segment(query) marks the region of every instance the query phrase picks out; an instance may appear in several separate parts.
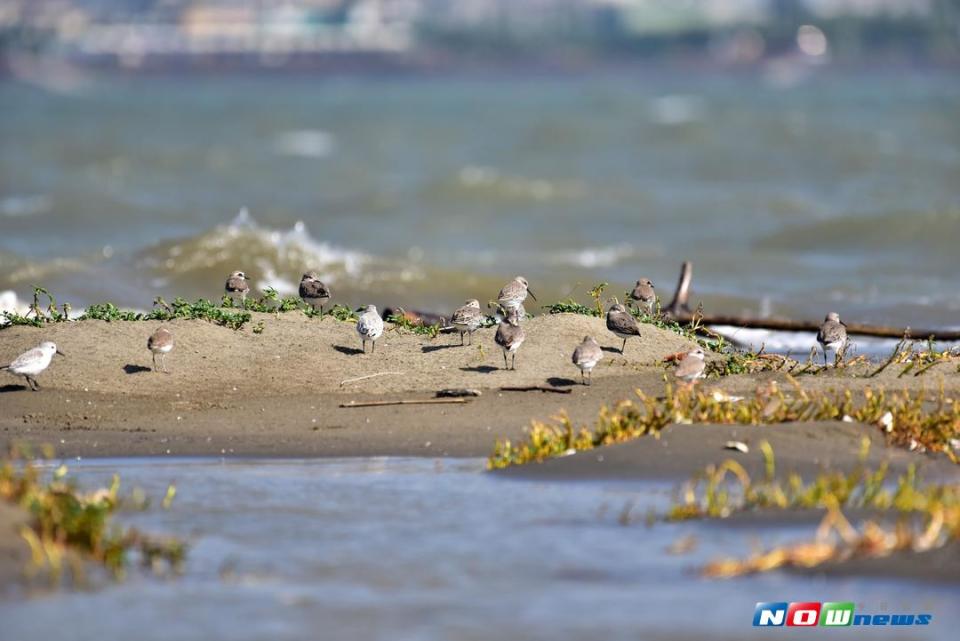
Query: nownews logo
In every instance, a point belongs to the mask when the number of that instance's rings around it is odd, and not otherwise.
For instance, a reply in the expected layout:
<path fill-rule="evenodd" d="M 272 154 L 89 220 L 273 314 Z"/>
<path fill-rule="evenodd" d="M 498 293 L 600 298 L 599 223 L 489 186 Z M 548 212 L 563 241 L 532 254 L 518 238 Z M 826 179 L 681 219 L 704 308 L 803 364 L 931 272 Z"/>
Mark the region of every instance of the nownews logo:
<path fill-rule="evenodd" d="M 756 607 L 752 626 L 796 626 L 800 627 L 821 626 L 825 627 L 864 626 L 895 626 L 928 625 L 932 619 L 933 614 L 869 614 L 855 613 L 855 604 L 851 602 L 758 602 Z"/>

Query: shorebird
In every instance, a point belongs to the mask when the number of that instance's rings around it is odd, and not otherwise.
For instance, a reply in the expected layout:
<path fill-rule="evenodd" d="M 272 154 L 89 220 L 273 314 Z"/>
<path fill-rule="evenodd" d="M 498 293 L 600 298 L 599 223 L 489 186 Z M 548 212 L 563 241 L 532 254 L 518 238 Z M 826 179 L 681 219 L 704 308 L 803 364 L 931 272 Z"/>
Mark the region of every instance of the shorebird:
<path fill-rule="evenodd" d="M 649 316 L 653 314 L 656 302 L 656 295 L 653 283 L 648 278 L 641 278 L 636 284 L 629 296 L 631 300 L 635 302 L 640 310 Z"/>
<path fill-rule="evenodd" d="M 29 350 L 20 355 L 8 365 L 0 366 L 0 370 L 6 369 L 15 375 L 24 377 L 31 390 L 38 391 L 40 387 L 35 378 L 50 366 L 54 354 L 64 355 L 53 342 L 44 341 L 37 347 Z"/>
<path fill-rule="evenodd" d="M 245 300 L 250 289 L 246 275 L 241 271 L 235 271 L 230 274 L 225 283 L 225 293 L 235 301 L 239 298 L 242 304 Z"/>
<path fill-rule="evenodd" d="M 364 312 L 360 315 L 356 325 L 356 330 L 362 341 L 363 352 L 366 353 L 366 342 L 371 341 L 371 355 L 375 350 L 375 342 L 382 334 L 384 330 L 384 323 L 377 310 L 376 306 L 372 305 L 367 305 Z"/>
<path fill-rule="evenodd" d="M 315 310 L 319 307 L 321 315 L 323 312 L 323 307 L 329 300 L 331 296 L 331 290 L 320 280 L 315 272 L 308 272 L 303 274 L 299 287 L 299 294 L 302 299 Z"/>
<path fill-rule="evenodd" d="M 677 363 L 674 373 L 675 378 L 692 386 L 696 380 L 705 377 L 705 355 L 701 347 L 697 347 L 686 354 Z"/>
<path fill-rule="evenodd" d="M 603 353 L 597 341 L 592 336 L 584 336 L 583 341 L 575 349 L 572 356 L 572 362 L 581 370 L 581 382 L 588 386 L 592 380 L 592 370 L 599 362 L 603 357 Z M 584 372 L 588 375 L 587 381 L 584 378 Z"/>
<path fill-rule="evenodd" d="M 482 320 L 482 315 L 479 301 L 476 299 L 468 299 L 465 304 L 456 310 L 452 316 L 451 323 L 459 332 L 461 340 L 461 345 L 464 345 L 464 334 L 466 333 L 470 339 L 470 344 L 472 344 L 472 333 L 478 329 Z"/>
<path fill-rule="evenodd" d="M 166 328 L 160 327 L 147 339 L 147 347 L 152 354 L 153 362 L 153 370 L 158 372 L 157 361 L 158 354 L 160 358 L 160 372 L 169 373 L 165 366 L 165 355 L 174 349 L 174 341 L 172 333 Z"/>
<path fill-rule="evenodd" d="M 535 295 L 530 289 L 527 281 L 523 276 L 518 276 L 502 287 L 498 295 L 498 302 L 505 312 L 509 313 L 512 310 L 517 310 L 525 300 L 528 294 L 535 300 L 537 300 Z"/>
<path fill-rule="evenodd" d="M 640 330 L 637 321 L 626 309 L 622 304 L 616 303 L 608 309 L 606 317 L 606 323 L 607 329 L 623 340 L 623 343 L 620 352 L 624 353 L 625 345 L 628 338 L 640 336 Z"/>
<path fill-rule="evenodd" d="M 499 324 L 495 339 L 496 344 L 502 348 L 504 359 L 504 369 L 508 369 L 508 354 L 512 355 L 509 369 L 515 370 L 515 359 L 516 353 L 525 339 L 525 333 L 520 324 L 520 318 L 515 309 L 508 312 L 506 319 Z"/>
<path fill-rule="evenodd" d="M 825 366 L 827 363 L 827 349 L 833 349 L 835 357 L 835 363 L 841 358 L 847 343 L 847 333 L 845 324 L 841 321 L 838 313 L 834 312 L 830 312 L 826 316 L 824 321 L 820 328 L 817 336 L 817 340 L 823 350 Z"/>

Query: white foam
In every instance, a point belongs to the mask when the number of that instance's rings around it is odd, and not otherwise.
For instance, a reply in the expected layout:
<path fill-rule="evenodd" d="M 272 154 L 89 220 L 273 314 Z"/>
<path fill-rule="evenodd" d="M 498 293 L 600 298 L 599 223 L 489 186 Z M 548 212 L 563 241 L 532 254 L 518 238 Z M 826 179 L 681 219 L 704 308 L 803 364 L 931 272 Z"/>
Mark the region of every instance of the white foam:
<path fill-rule="evenodd" d="M 24 217 L 49 212 L 53 206 L 51 198 L 44 195 L 16 195 L 0 198 L 0 214 L 7 217 Z"/>
<path fill-rule="evenodd" d="M 273 149 L 276 154 L 308 158 L 323 158 L 332 155 L 336 147 L 334 136 L 330 133 L 322 130 L 312 129 L 285 131 L 273 139 Z"/>
<path fill-rule="evenodd" d="M 277 230 L 260 226 L 250 214 L 248 208 L 242 208 L 226 228 L 227 232 L 234 237 L 245 233 L 254 235 L 266 243 L 274 247 L 280 257 L 298 251 L 308 257 L 308 268 L 316 270 L 322 280 L 335 281 L 339 269 L 353 277 L 359 276 L 365 266 L 371 262 L 371 257 L 365 253 L 341 248 L 325 242 L 319 241 L 312 237 L 303 221 L 297 221 L 289 230 Z M 264 277 L 278 292 L 297 290 L 291 282 L 282 280 L 274 271 L 273 266 L 262 266 Z"/>

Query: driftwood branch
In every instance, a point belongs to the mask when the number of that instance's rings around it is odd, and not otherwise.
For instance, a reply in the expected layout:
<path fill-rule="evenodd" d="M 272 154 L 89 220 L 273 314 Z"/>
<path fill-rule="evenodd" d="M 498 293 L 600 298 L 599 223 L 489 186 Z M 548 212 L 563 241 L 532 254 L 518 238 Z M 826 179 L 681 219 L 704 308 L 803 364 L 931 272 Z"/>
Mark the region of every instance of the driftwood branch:
<path fill-rule="evenodd" d="M 438 404 L 464 404 L 472 401 L 472 398 L 431 398 L 427 399 L 411 399 L 389 400 L 365 401 L 353 401 L 339 404 L 340 408 L 373 407 L 378 406 L 405 405 Z"/>
<path fill-rule="evenodd" d="M 822 321 L 814 321 L 768 318 L 759 318 L 733 315 L 711 314 L 695 315 L 688 305 L 692 278 L 692 264 L 687 260 L 683 265 L 675 294 L 672 302 L 661 311 L 663 315 L 679 323 L 691 322 L 697 319 L 701 325 L 727 325 L 742 328 L 802 332 L 817 332 Z M 858 323 L 845 323 L 849 334 L 874 337 L 900 339 L 906 336 L 941 341 L 960 341 L 960 331 L 939 329 L 881 326 Z"/>
<path fill-rule="evenodd" d="M 386 375 L 399 375 L 405 373 L 401 371 L 385 371 L 363 376 L 343 380 L 339 383 L 339 387 L 349 383 L 357 382 L 368 379 Z"/>
<path fill-rule="evenodd" d="M 692 279 L 692 263 L 689 261 L 685 261 L 682 266 L 676 290 L 672 302 L 660 311 L 661 313 L 672 318 L 677 318 L 681 316 L 692 316 L 692 312 L 689 306 L 689 298 Z"/>
<path fill-rule="evenodd" d="M 512 391 L 517 392 L 534 391 L 549 392 L 563 394 L 568 394 L 572 393 L 572 388 L 561 388 L 545 386 L 530 385 L 532 386 L 505 386 L 498 388 L 502 391 Z"/>

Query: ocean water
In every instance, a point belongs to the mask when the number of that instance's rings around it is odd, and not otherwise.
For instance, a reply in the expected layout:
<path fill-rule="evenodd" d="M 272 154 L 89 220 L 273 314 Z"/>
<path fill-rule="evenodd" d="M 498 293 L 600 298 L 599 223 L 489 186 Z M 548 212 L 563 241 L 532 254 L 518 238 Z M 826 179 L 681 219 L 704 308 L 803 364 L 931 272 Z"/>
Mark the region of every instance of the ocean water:
<path fill-rule="evenodd" d="M 117 471 L 127 491 L 138 485 L 151 497 L 161 497 L 170 481 L 179 489 L 172 509 L 121 514 L 120 521 L 147 531 L 182 536 L 192 545 L 182 577 L 160 580 L 135 572 L 123 583 L 0 601 L 0 639 L 6 641 L 110 639 L 240 641 L 311 639 L 460 640 L 491 639 L 769 639 L 810 639 L 810 630 L 752 628 L 753 610 L 758 601 L 854 601 L 860 613 L 932 613 L 931 625 L 905 628 L 835 631 L 831 634 L 854 639 L 953 639 L 960 617 L 955 606 L 960 592 L 955 586 L 872 578 L 803 577 L 777 572 L 730 581 L 700 579 L 697 568 L 718 555 L 744 555 L 754 548 L 809 538 L 816 527 L 776 526 L 749 529 L 694 523 L 645 525 L 648 509 L 661 512 L 670 502 L 671 486 L 659 483 L 518 481 L 484 473 L 482 459 L 374 459 L 264 460 L 102 460 L 71 464 L 71 471 L 86 488 L 108 483 Z M 665 551 L 680 537 L 691 535 L 696 543 L 691 553 L 677 556 Z"/>
<path fill-rule="evenodd" d="M 470 296 L 489 301 L 508 278 L 523 273 L 541 300 L 580 298 L 597 282 L 610 282 L 609 295 L 621 295 L 639 277 L 648 276 L 669 299 L 683 259 L 694 262 L 694 298 L 711 311 L 818 318 L 833 309 L 849 320 L 918 326 L 960 326 L 957 245 L 960 229 L 960 75 L 932 70 L 806 70 L 785 83 L 762 73 L 674 70 L 583 73 L 579 75 L 493 74 L 452 77 L 333 77 L 302 75 L 81 76 L 64 86 L 5 78 L 0 85 L 0 291 L 14 291 L 21 305 L 40 284 L 77 307 L 106 300 L 147 309 L 156 296 L 219 297 L 227 273 L 242 268 L 261 286 L 292 293 L 304 269 L 316 269 L 329 281 L 338 302 L 447 312 Z"/>

